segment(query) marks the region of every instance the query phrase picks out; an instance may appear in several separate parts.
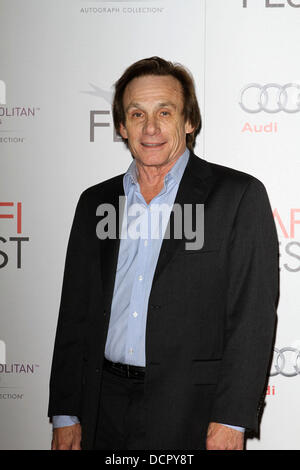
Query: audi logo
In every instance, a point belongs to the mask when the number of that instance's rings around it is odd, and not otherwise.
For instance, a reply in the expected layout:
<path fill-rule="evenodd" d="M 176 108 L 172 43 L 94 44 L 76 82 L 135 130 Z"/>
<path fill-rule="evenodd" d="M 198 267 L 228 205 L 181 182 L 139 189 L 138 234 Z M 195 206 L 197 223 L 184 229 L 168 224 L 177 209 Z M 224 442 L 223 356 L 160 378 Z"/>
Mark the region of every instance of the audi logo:
<path fill-rule="evenodd" d="M 292 377 L 300 375 L 300 352 L 298 349 L 291 347 L 287 347 L 280 349 L 274 348 L 274 352 L 272 368 L 269 376 L 276 376 L 280 374 L 286 377 Z"/>
<path fill-rule="evenodd" d="M 300 111 L 300 84 L 294 83 L 289 83 L 284 85 L 280 85 L 275 83 L 269 83 L 263 86 L 256 83 L 250 83 L 244 87 L 241 91 L 239 104 L 244 111 L 254 114 L 263 111 L 270 114 L 277 113 L 281 111 L 288 113 L 296 113 Z"/>

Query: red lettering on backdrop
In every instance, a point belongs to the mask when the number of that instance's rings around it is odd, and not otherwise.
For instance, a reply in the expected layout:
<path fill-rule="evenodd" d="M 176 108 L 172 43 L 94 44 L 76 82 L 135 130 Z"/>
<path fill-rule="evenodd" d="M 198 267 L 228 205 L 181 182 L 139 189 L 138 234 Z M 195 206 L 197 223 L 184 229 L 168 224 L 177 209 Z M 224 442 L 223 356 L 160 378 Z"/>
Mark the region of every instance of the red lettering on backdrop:
<path fill-rule="evenodd" d="M 17 204 L 17 233 L 21 233 L 22 231 L 22 204 L 23 203 L 19 202 Z M 13 214 L 0 214 L 0 220 L 1 218 L 6 219 L 10 219 L 15 218 L 15 215 Z M 0 202 L 0 207 L 10 207 L 14 206 L 14 203 L 12 202 Z"/>

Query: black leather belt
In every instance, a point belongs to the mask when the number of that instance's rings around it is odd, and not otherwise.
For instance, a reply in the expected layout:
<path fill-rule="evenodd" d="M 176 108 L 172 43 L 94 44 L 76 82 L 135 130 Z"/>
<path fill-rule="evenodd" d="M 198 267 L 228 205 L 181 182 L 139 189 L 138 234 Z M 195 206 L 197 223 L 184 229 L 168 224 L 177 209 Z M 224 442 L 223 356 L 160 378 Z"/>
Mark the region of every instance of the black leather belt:
<path fill-rule="evenodd" d="M 110 361 L 105 358 L 104 357 L 104 361 L 103 365 L 104 369 L 117 375 L 129 378 L 144 378 L 145 374 L 145 367 L 143 367 L 131 365 L 119 363 L 115 363 Z"/>

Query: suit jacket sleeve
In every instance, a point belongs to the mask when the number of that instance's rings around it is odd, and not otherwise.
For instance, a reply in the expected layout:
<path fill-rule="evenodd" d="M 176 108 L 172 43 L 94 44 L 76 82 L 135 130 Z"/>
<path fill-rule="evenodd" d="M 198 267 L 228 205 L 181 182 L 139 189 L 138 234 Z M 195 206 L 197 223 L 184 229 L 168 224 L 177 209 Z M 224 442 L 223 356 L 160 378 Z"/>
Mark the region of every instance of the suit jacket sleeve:
<path fill-rule="evenodd" d="M 253 178 L 248 185 L 241 198 L 232 228 L 228 257 L 228 295 L 226 313 L 225 338 L 225 346 L 222 360 L 221 371 L 214 403 L 211 421 L 237 425 L 253 430 L 257 430 L 261 406 L 264 400 L 265 388 L 272 351 L 276 319 L 276 311 L 278 295 L 278 241 L 273 217 L 266 191 L 261 182 Z"/>
<path fill-rule="evenodd" d="M 83 193 L 78 201 L 69 239 L 66 257 L 61 299 L 54 349 L 50 382 L 50 394 L 48 414 L 50 417 L 54 415 L 65 415 L 80 416 L 81 408 L 82 375 L 85 325 L 88 306 L 89 281 L 90 277 L 89 269 L 89 247 L 87 229 L 85 203 L 85 193 Z"/>

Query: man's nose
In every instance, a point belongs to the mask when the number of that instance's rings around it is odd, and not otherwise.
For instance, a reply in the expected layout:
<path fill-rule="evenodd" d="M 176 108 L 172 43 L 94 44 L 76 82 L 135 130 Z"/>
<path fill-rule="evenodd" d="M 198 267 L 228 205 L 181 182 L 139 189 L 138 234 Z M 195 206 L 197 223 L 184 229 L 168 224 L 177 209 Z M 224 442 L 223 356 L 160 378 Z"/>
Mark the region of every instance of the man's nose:
<path fill-rule="evenodd" d="M 160 131 L 159 125 L 158 121 L 155 116 L 151 117 L 148 117 L 145 123 L 144 128 L 144 133 L 150 135 L 154 135 L 158 132 Z"/>

